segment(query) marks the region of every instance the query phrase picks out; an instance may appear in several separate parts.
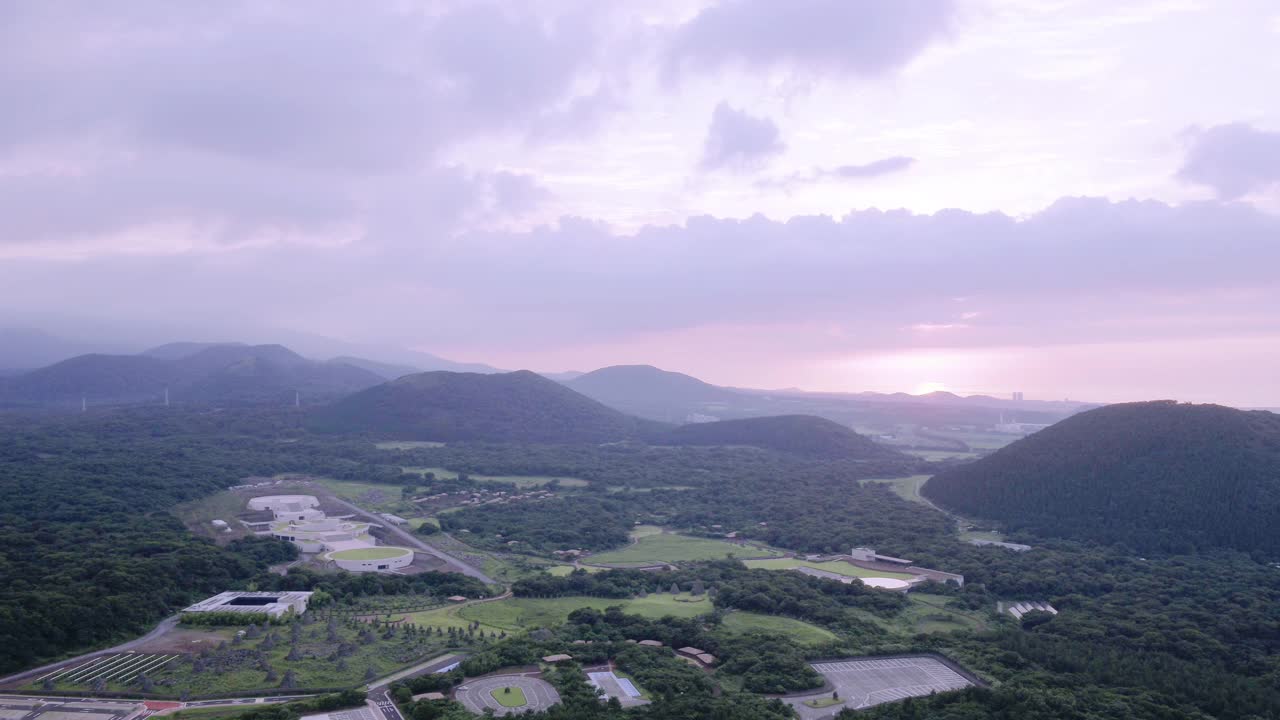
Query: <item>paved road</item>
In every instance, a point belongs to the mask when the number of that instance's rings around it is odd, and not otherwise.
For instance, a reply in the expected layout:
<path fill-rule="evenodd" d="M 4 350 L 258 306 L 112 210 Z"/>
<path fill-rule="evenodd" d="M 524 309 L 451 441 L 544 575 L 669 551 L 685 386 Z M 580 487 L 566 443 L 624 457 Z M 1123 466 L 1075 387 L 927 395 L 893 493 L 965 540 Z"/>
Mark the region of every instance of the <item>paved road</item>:
<path fill-rule="evenodd" d="M 0 685 L 6 685 L 40 676 L 48 672 L 59 668 L 86 661 L 107 654 L 127 652 L 157 638 L 173 629 L 179 621 L 181 615 L 174 615 L 162 621 L 146 635 L 110 648 L 96 651 L 83 655 L 20 672 L 0 679 Z"/>
<path fill-rule="evenodd" d="M 349 509 L 358 515 L 382 526 L 393 535 L 415 549 L 428 553 L 442 560 L 453 567 L 457 571 L 491 585 L 499 583 L 479 569 L 424 542 L 407 531 L 386 521 L 386 519 L 363 509 L 341 498 L 330 495 L 332 501 Z"/>

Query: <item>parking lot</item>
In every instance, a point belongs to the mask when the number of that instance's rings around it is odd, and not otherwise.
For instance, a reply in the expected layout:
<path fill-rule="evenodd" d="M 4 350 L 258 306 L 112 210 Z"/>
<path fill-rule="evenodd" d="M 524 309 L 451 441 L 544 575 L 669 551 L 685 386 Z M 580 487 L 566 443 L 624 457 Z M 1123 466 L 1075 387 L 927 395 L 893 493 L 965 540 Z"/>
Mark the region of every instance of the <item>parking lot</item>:
<path fill-rule="evenodd" d="M 522 713 L 528 710 L 544 710 L 559 702 L 560 698 L 554 687 L 539 678 L 522 675 L 495 675 L 471 680 L 457 687 L 454 698 L 472 712 L 482 715 L 487 707 L 497 716 Z M 504 687 L 519 688 L 524 694 L 527 704 L 517 707 L 504 707 L 494 696 L 495 691 L 501 692 Z"/>
<path fill-rule="evenodd" d="M 830 699 L 832 689 L 809 695 L 784 698 L 786 702 L 796 708 L 802 720 L 814 720 L 833 716 L 844 708 L 859 709 L 906 698 L 959 689 L 973 685 L 970 681 L 941 661 L 932 657 L 914 657 L 853 659 L 818 663 L 812 665 L 828 682 L 839 695 L 841 703 L 819 708 L 808 707 L 804 701 Z"/>

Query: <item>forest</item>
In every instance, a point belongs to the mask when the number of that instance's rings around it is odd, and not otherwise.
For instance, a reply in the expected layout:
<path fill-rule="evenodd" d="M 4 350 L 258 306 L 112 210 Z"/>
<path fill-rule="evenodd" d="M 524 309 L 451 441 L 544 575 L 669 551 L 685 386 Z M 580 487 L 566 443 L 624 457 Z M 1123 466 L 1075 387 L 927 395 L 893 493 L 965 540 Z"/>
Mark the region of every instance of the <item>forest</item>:
<path fill-rule="evenodd" d="M 200 594 L 253 583 L 265 589 L 313 589 L 344 600 L 383 593 L 484 594 L 472 579 L 435 573 L 411 578 L 327 575 L 295 570 L 285 577 L 262 571 L 288 556 L 290 548 L 259 540 L 219 548 L 189 535 L 165 510 L 176 503 L 215 492 L 249 475 L 303 472 L 403 486 L 407 464 L 478 473 L 531 473 L 588 479 L 592 485 L 558 495 L 577 509 L 609 508 L 590 529 L 563 523 L 574 541 L 596 532 L 623 533 L 638 518 L 694 534 L 716 535 L 715 524 L 781 547 L 822 553 L 862 545 L 966 576 L 966 586 L 928 589 L 959 608 L 988 614 L 998 600 L 1041 599 L 1052 602 L 1061 615 L 1022 626 L 1008 618 L 980 631 L 889 637 L 876 621 L 898 617 L 902 597 L 788 573 L 749 570 L 730 561 L 685 564 L 662 578 L 661 585 L 703 583 L 717 615 L 747 611 L 795 617 L 829 629 L 840 638 L 836 645 L 801 648 L 774 640 L 741 644 L 717 635 L 725 676 L 742 688 L 798 687 L 806 681 L 796 662 L 817 653 L 942 652 L 992 681 L 994 686 L 885 706 L 866 713 L 869 717 L 1038 718 L 1259 718 L 1280 716 L 1280 570 L 1240 552 L 1223 549 L 1134 553 L 1128 546 L 1014 533 L 1036 547 L 1025 554 L 962 543 L 950 518 L 863 479 L 891 475 L 892 465 L 809 458 L 755 449 L 464 445 L 382 451 L 363 438 L 310 436 L 296 413 L 255 411 L 176 413 L 139 409 L 70 417 L 0 417 L 0 490 L 6 494 L 0 552 L 0 661 L 7 670 L 135 635 Z M 734 690 L 716 697 L 694 690 L 628 713 L 629 718 L 784 717 L 768 701 Z M 631 570 L 555 578 L 538 574 L 515 583 L 522 597 L 577 595 L 624 598 L 656 590 L 655 576 Z M 679 621 L 605 620 L 609 613 L 581 613 L 557 632 L 556 642 L 663 632 L 675 643 L 688 628 Z M 549 547 L 555 504 L 532 503 L 516 516 L 489 509 L 452 512 L 460 521 L 501 524 Z M 620 717 L 607 704 L 566 703 L 543 717 L 570 718 Z M 476 658 L 514 659 L 541 640 L 526 637 L 500 642 Z M 658 663 L 649 682 L 696 683 L 691 675 Z M 633 654 L 628 660 L 639 678 L 649 658 Z M 448 717 L 449 708 L 423 708 L 420 717 Z"/>
<path fill-rule="evenodd" d="M 1193 552 L 1199 549 L 1228 547 L 1273 558 L 1280 557 L 1280 535 L 1275 528 L 1280 515 L 1280 415 L 1259 411 L 1248 412 L 1215 405 L 1194 405 L 1162 401 L 1111 405 L 1076 415 L 969 465 L 959 466 L 938 475 L 925 484 L 923 494 L 946 507 L 995 520 L 1010 528 L 1037 534 L 1124 545 L 1138 552 Z"/>

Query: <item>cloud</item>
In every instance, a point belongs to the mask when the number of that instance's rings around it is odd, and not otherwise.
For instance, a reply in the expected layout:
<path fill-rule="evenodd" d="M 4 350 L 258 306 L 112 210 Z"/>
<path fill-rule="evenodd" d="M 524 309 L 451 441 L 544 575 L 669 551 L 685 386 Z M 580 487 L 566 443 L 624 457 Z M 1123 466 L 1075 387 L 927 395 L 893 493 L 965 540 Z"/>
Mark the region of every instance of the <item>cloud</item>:
<path fill-rule="evenodd" d="M 715 108 L 705 141 L 700 166 L 703 171 L 711 171 L 724 169 L 736 172 L 743 172 L 759 169 L 768 159 L 786 150 L 777 126 L 770 118 L 753 116 L 744 111 L 735 109 L 722 101 Z"/>
<path fill-rule="evenodd" d="M 857 180 L 873 178 L 905 171 L 916 163 L 915 158 L 904 156 L 891 156 L 864 164 L 851 164 L 827 168 L 817 167 L 808 172 L 796 173 L 783 178 L 761 181 L 761 187 L 780 187 L 784 188 L 796 185 L 813 183 L 831 180 Z"/>
<path fill-rule="evenodd" d="M 439 348 L 466 346 L 480 359 L 488 354 L 589 343 L 612 343 L 715 327 L 757 328 L 753 332 L 787 332 L 796 339 L 790 353 L 938 346 L 975 347 L 1280 334 L 1275 313 L 1280 297 L 1272 272 L 1280 262 L 1280 219 L 1241 204 L 1122 202 L 1072 197 L 1023 219 L 953 210 L 928 215 L 867 210 L 836 218 L 813 216 L 777 221 L 758 216 L 742 220 L 695 217 L 678 226 L 649 227 L 623 236 L 598 223 L 573 219 L 523 232 L 496 230 L 461 235 L 442 245 L 411 234 L 390 254 L 383 245 L 345 247 L 277 245 L 154 256 L 103 256 L 81 261 L 9 258 L 0 264 L 0 315 L 40 311 L 74 314 L 107 307 L 115 317 L 154 319 L 221 317 L 344 337 L 390 340 Z M 482 198 L 494 191 L 494 178 L 444 179 L 444 187 L 461 187 Z M 379 217 L 418 211 L 414 196 L 395 199 Z M 841 328 L 841 333 L 805 332 L 813 326 Z"/>
<path fill-rule="evenodd" d="M 951 0 L 895 0 L 891 2 L 874 2 L 859 0 L 727 0 L 706 8 L 678 30 L 667 51 L 667 71 L 674 75 L 682 69 L 717 69 L 726 65 L 755 69 L 778 67 L 821 72 L 878 75 L 900 68 L 933 43 L 944 39 L 957 18 L 957 4 Z"/>
<path fill-rule="evenodd" d="M 1188 148 L 1182 165 L 1177 172 L 1177 178 L 1185 182 L 1207 186 L 1213 189 L 1220 199 L 1235 200 L 1255 192 L 1263 191 L 1280 182 L 1280 133 L 1261 130 L 1244 123 L 1233 123 L 1202 129 L 1196 128 L 1187 132 Z"/>

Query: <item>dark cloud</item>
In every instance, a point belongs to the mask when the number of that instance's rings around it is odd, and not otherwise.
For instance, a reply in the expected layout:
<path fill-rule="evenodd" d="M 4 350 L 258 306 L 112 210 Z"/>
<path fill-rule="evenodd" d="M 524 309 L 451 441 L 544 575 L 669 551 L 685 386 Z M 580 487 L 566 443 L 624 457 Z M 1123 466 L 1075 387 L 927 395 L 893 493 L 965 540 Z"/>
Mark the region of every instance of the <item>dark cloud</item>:
<path fill-rule="evenodd" d="M 673 73 L 683 68 L 716 68 L 735 65 L 755 69 L 779 66 L 827 72 L 875 75 L 897 69 L 911 60 L 929 45 L 945 37 L 958 13 L 953 0 L 895 0 L 886 3 L 867 0 L 725 0 L 701 12 L 678 31 L 667 52 L 668 72 Z"/>
<path fill-rule="evenodd" d="M 700 166 L 704 171 L 725 170 L 743 172 L 759 169 L 768 159 L 786 150 L 777 125 L 768 117 L 757 117 L 731 107 L 723 100 L 714 110 L 705 141 Z"/>
<path fill-rule="evenodd" d="M 1188 150 L 1176 177 L 1186 182 L 1208 186 L 1214 190 L 1220 199 L 1234 200 L 1280 183 L 1280 132 L 1262 131 L 1243 122 L 1215 126 L 1205 129 L 1196 128 L 1187 132 Z"/>

